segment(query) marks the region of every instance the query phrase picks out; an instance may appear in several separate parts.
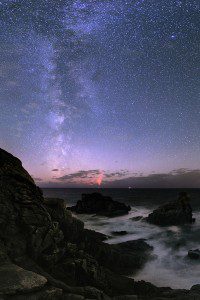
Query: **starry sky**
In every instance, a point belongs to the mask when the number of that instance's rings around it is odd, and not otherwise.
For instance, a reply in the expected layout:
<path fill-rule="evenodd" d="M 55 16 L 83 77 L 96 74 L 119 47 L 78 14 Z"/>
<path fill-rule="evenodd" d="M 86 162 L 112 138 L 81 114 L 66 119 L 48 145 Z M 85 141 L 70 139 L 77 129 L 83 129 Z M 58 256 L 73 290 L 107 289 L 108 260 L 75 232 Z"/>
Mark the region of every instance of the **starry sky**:
<path fill-rule="evenodd" d="M 24 166 L 34 178 L 37 184 L 43 187 L 78 187 L 82 186 L 129 187 L 173 187 L 177 186 L 200 187 L 200 0 L 30 0 L 0 0 L 0 146 L 20 158 Z"/>

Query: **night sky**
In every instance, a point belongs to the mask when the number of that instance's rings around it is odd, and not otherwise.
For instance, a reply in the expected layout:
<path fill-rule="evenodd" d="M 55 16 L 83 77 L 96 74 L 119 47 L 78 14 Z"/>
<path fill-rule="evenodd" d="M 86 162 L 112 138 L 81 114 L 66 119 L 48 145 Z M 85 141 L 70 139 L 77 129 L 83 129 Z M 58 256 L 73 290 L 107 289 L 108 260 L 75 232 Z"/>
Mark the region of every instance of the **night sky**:
<path fill-rule="evenodd" d="M 73 1 L 65 0 L 22 0 L 16 1 L 1 0 L 0 6 L 0 146 L 20 158 L 23 164 L 39 185 L 44 187 L 85 186 L 143 187 L 176 187 L 183 186 L 200 187 L 200 0 L 194 0 L 92 0 Z"/>

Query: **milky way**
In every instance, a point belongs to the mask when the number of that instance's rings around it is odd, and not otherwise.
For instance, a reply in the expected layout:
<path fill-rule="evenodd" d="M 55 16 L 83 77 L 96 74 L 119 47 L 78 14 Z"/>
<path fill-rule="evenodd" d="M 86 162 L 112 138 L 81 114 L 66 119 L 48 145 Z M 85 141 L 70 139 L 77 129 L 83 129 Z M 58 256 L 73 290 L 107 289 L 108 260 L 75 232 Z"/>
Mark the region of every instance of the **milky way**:
<path fill-rule="evenodd" d="M 200 7 L 199 1 L 163 0 L 145 0 L 135 1 L 127 0 L 69 1 L 65 0 L 49 1 L 42 0 L 28 1 L 22 0 L 8 1 L 0 1 L 0 124 L 1 128 L 0 139 L 0 146 L 18 156 L 28 170 L 42 186 L 61 186 L 99 183 L 103 180 L 116 180 L 162 173 L 167 174 L 173 170 L 200 170 Z M 131 184 L 130 179 L 124 185 Z"/>

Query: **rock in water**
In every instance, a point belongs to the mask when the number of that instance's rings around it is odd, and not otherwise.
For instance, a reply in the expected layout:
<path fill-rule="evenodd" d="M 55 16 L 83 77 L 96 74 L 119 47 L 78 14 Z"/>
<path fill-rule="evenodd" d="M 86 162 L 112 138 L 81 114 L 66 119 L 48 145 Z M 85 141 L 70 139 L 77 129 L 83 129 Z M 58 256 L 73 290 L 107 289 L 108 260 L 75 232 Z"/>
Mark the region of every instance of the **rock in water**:
<path fill-rule="evenodd" d="M 173 201 L 175 202 L 170 202 L 166 204 L 161 206 L 152 212 L 146 219 L 148 222 L 157 225 L 179 225 L 188 223 L 192 223 L 194 220 L 192 217 L 192 212 L 189 210 L 183 210 L 182 206 L 181 205 L 178 201 Z"/>
<path fill-rule="evenodd" d="M 102 215 L 110 217 L 126 214 L 131 210 L 131 207 L 117 201 L 115 201 L 110 197 L 104 196 L 99 193 L 93 193 L 91 194 L 82 194 L 82 200 L 79 200 L 76 205 L 69 208 L 70 210 L 80 214 L 95 214 Z"/>
<path fill-rule="evenodd" d="M 188 256 L 192 259 L 196 259 L 196 260 L 200 259 L 200 250 L 198 249 L 194 250 L 189 250 L 188 252 Z"/>

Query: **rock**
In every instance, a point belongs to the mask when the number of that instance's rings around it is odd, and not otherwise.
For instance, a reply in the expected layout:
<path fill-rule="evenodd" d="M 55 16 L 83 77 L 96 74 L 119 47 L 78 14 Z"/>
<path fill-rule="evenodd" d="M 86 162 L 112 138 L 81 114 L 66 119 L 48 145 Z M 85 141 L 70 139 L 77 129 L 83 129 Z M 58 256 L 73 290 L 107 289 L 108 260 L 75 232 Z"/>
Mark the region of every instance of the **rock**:
<path fill-rule="evenodd" d="M 85 251 L 89 253 L 97 260 L 99 264 L 108 268 L 114 272 L 116 272 L 119 274 L 128 274 L 132 273 L 142 267 L 149 258 L 151 252 L 153 248 L 147 244 L 144 240 L 140 240 L 130 241 L 122 243 L 116 244 L 108 244 L 94 240 L 88 240 L 84 243 L 85 249 L 84 247 Z"/>
<path fill-rule="evenodd" d="M 148 297 L 149 300 L 151 296 L 161 296 L 162 294 L 162 290 L 161 290 L 152 284 L 148 282 L 143 281 L 139 281 L 134 283 L 134 288 L 135 292 L 134 294 L 142 296 Z"/>
<path fill-rule="evenodd" d="M 94 299 L 104 300 L 108 300 L 111 298 L 106 295 L 100 290 L 90 286 L 85 286 L 83 289 L 83 294 L 85 298 Z"/>
<path fill-rule="evenodd" d="M 56 288 L 52 287 L 53 288 L 47 288 L 37 292 L 32 293 L 9 296 L 9 297 L 5 299 L 8 300 L 6 299 L 10 300 L 61 300 L 63 294 L 61 289 Z"/>
<path fill-rule="evenodd" d="M 122 236 L 128 234 L 128 232 L 126 231 L 113 231 L 110 233 L 116 236 Z"/>
<path fill-rule="evenodd" d="M 56 217 L 56 212 L 55 208 L 48 212 L 51 214 L 52 219 L 59 223 L 59 227 L 64 235 L 65 240 L 72 242 L 74 242 L 81 239 L 82 236 L 84 231 L 84 223 L 80 220 L 74 217 L 73 217 L 71 212 L 65 209 L 62 213 L 62 217 L 60 219 L 59 214 Z M 49 206 L 48 209 L 49 211 Z"/>
<path fill-rule="evenodd" d="M 113 300 L 137 300 L 138 299 L 137 295 L 124 295 L 122 296 L 118 296 L 113 298 Z"/>
<path fill-rule="evenodd" d="M 192 213 L 191 211 L 187 210 L 184 211 L 181 205 L 178 201 L 173 201 L 175 202 L 170 202 L 166 204 L 161 206 L 153 211 L 146 219 L 147 222 L 157 225 L 178 225 L 182 224 L 191 223 L 193 222 Z"/>
<path fill-rule="evenodd" d="M 163 291 L 162 295 L 166 297 L 166 298 L 170 298 L 183 297 L 187 295 L 188 291 L 184 289 L 173 289 L 175 290 L 170 289 L 169 290 Z"/>
<path fill-rule="evenodd" d="M 45 205 L 41 190 L 35 185 L 33 180 L 24 168 L 19 160 L 0 148 L 0 240 L 3 241 L 4 247 L 9 258 L 14 261 L 19 257 L 21 257 L 26 254 L 45 265 L 52 266 L 63 254 L 64 248 L 62 243 L 63 239 L 63 233 L 58 227 L 58 223 L 52 221 L 51 217 Z"/>
<path fill-rule="evenodd" d="M 16 265 L 12 264 L 5 264 L 0 266 L 0 294 L 9 295 L 15 294 L 20 292 L 23 293 L 29 293 L 36 290 L 43 288 L 43 286 L 47 283 L 47 279 L 44 277 L 38 274 L 23 269 Z"/>
<path fill-rule="evenodd" d="M 84 299 L 91 299 L 108 300 L 112 300 L 100 290 L 96 288 L 90 286 L 86 286 L 84 287 L 77 287 L 73 288 L 73 293 L 74 295 L 78 295 L 84 297 Z"/>
<path fill-rule="evenodd" d="M 134 221 L 138 221 L 144 218 L 142 217 L 144 216 L 135 216 L 137 217 L 132 217 L 131 220 Z"/>
<path fill-rule="evenodd" d="M 129 241 L 113 245 L 113 247 L 114 247 L 121 250 L 126 251 L 135 252 L 133 251 L 140 253 L 141 255 L 143 251 L 149 251 L 153 250 L 153 247 L 147 244 L 144 239 L 139 239 L 137 240 Z"/>
<path fill-rule="evenodd" d="M 131 210 L 130 206 L 128 206 L 123 203 L 117 202 L 119 201 L 115 201 L 110 197 L 104 196 L 99 193 L 94 193 L 90 194 L 82 194 L 82 200 L 79 200 L 76 205 L 68 208 L 70 210 L 80 214 L 95 214 L 102 215 L 110 217 L 126 214 Z"/>
<path fill-rule="evenodd" d="M 95 230 L 84 229 L 84 230 L 83 234 L 85 238 L 87 238 L 90 242 L 91 240 L 96 241 L 103 241 L 107 240 L 107 236 L 104 234 L 99 232 L 93 231 Z"/>
<path fill-rule="evenodd" d="M 119 296 L 113 299 L 116 300 L 135 300 L 139 299 L 137 295 L 126 295 L 122 296 Z"/>
<path fill-rule="evenodd" d="M 198 249 L 194 250 L 189 250 L 188 253 L 189 258 L 197 260 L 200 259 L 200 250 Z"/>
<path fill-rule="evenodd" d="M 190 290 L 190 291 L 194 292 L 198 294 L 200 294 L 200 284 L 195 284 L 197 285 L 192 286 Z"/>
<path fill-rule="evenodd" d="M 67 294 L 63 296 L 62 299 L 63 300 L 83 300 L 86 298 L 80 295 L 74 294 Z"/>

